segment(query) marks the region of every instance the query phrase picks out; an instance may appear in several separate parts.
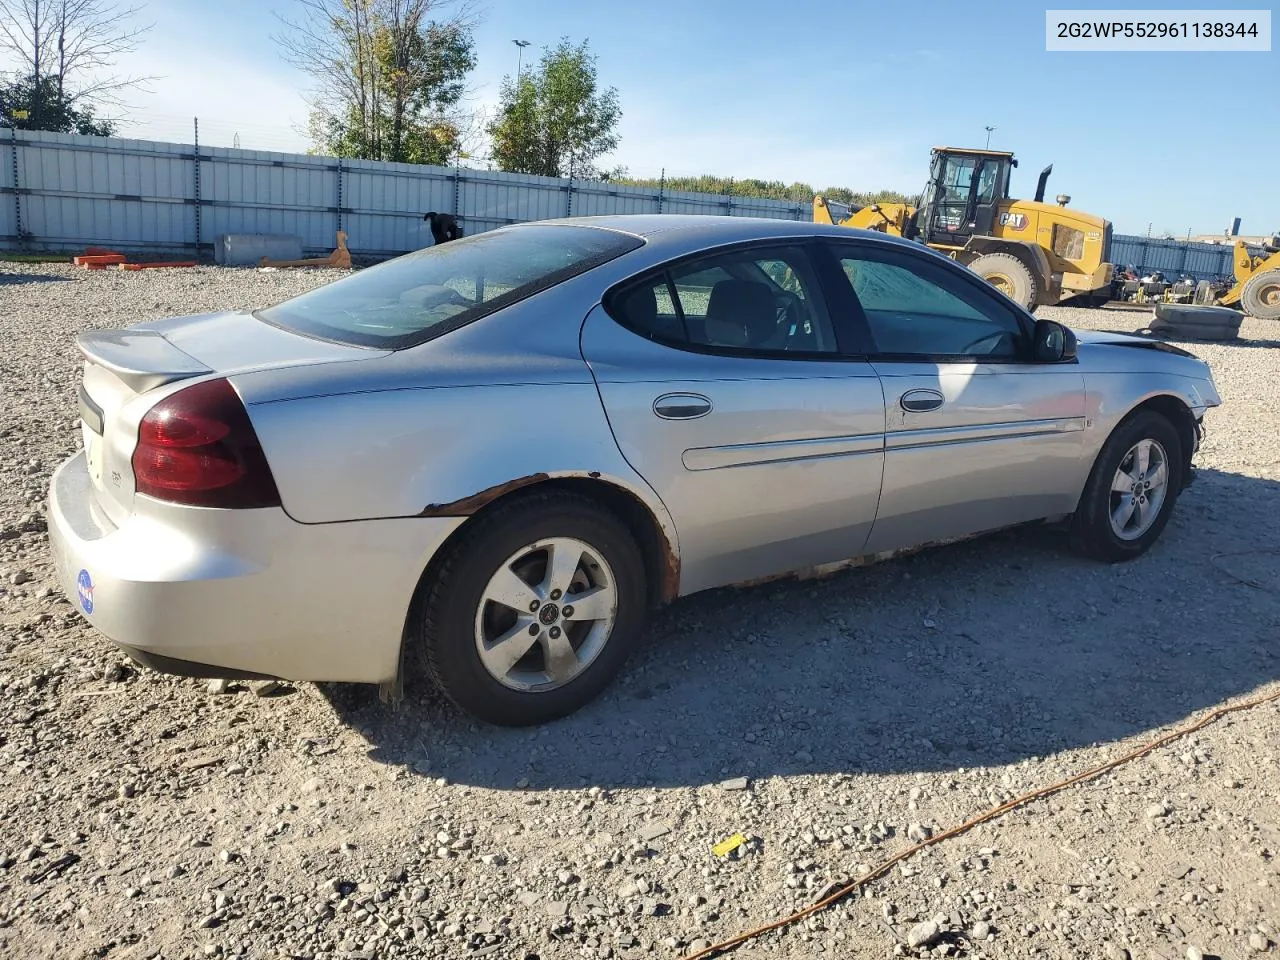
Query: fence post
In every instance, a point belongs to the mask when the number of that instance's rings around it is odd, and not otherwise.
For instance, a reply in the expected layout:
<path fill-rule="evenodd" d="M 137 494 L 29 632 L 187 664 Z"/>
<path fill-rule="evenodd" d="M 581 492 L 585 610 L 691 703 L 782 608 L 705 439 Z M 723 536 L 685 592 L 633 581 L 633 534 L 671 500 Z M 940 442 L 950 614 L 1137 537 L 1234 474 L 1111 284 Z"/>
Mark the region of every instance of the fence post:
<path fill-rule="evenodd" d="M 342 158 L 338 156 L 336 168 L 336 231 L 341 232 L 343 228 L 343 221 L 342 217 L 343 209 L 343 173 Z"/>
<path fill-rule="evenodd" d="M 733 178 L 730 178 L 727 182 L 725 188 L 725 194 L 726 198 L 725 203 L 725 216 L 732 216 L 733 205 L 731 200 L 732 192 Z"/>
<path fill-rule="evenodd" d="M 17 130 L 16 125 L 11 128 L 11 156 L 13 180 L 15 221 L 15 231 L 20 245 L 24 240 L 24 231 L 22 223 L 22 215 L 20 198 Z"/>
<path fill-rule="evenodd" d="M 662 168 L 660 176 L 660 182 L 657 213 L 662 215 L 663 211 L 665 188 L 665 168 Z"/>
<path fill-rule="evenodd" d="M 195 233 L 195 250 L 198 256 L 202 238 L 202 207 L 200 173 L 200 156 L 198 122 L 198 117 L 193 118 L 194 140 L 193 167 L 195 211 L 194 223 Z"/>
<path fill-rule="evenodd" d="M 571 155 L 570 162 L 567 189 L 566 217 L 572 216 L 573 190 L 573 182 L 574 174 L 572 157 Z"/>
<path fill-rule="evenodd" d="M 460 218 L 460 194 L 461 172 L 461 151 L 459 151 L 455 164 L 455 168 L 453 176 L 453 206 L 452 213 L 455 218 Z"/>

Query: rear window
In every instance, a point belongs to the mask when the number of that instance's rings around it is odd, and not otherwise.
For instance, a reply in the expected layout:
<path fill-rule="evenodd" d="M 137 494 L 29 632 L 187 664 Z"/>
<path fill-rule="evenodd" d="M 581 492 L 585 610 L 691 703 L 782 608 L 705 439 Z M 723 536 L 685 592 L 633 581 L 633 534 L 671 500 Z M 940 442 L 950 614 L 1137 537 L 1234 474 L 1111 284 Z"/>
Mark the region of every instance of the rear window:
<path fill-rule="evenodd" d="M 263 321 L 304 335 L 355 345 L 397 350 L 431 339 L 613 259 L 643 244 L 639 238 L 606 229 L 547 225 L 523 225 L 487 232 L 427 248 L 366 269 L 254 314 Z"/>

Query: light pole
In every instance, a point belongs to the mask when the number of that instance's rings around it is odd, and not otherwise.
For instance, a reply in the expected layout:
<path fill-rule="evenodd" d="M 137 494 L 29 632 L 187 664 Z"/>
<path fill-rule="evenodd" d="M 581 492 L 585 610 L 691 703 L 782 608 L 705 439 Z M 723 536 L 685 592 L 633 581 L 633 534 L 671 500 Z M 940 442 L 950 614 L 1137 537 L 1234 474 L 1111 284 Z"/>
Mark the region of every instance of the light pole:
<path fill-rule="evenodd" d="M 517 84 L 519 84 L 521 74 L 523 49 L 529 45 L 530 41 L 517 39 L 511 41 L 518 47 Z"/>
<path fill-rule="evenodd" d="M 989 149 L 991 133 L 997 128 L 994 126 L 984 126 L 987 133 L 986 148 Z"/>

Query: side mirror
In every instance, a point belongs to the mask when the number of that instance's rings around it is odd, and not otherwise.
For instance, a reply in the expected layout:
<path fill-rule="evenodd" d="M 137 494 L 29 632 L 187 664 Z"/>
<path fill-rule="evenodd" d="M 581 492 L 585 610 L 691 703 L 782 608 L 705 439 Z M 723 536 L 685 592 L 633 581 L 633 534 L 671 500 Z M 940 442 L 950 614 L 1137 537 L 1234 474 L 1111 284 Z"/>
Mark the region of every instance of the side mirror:
<path fill-rule="evenodd" d="M 1053 363 L 1075 360 L 1077 354 L 1077 341 L 1073 332 L 1063 325 L 1054 321 L 1041 318 L 1036 321 L 1034 333 L 1033 355 L 1036 362 Z"/>

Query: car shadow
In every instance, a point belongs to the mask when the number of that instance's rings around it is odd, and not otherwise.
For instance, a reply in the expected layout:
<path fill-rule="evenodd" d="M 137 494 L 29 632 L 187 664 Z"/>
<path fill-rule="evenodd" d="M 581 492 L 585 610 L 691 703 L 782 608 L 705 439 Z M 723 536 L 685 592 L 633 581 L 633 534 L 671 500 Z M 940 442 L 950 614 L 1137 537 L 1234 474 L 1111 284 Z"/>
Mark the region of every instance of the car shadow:
<path fill-rule="evenodd" d="M 0 270 L 0 286 L 7 285 L 16 285 L 49 282 L 62 282 L 69 281 L 71 277 L 56 275 L 21 273 L 11 273 Z M 0 266 L 4 265 L 1 261 Z"/>
<path fill-rule="evenodd" d="M 475 723 L 417 682 L 398 708 L 384 707 L 366 687 L 322 686 L 339 716 L 366 736 L 372 758 L 430 777 L 496 789 L 699 785 L 739 776 L 932 771 L 1001 764 L 1146 733 L 1253 690 L 1280 675 L 1280 486 L 1277 482 L 1207 469 L 1183 496 L 1161 540 L 1138 561 L 1110 566 L 1071 554 L 1062 531 L 1043 526 L 1019 528 L 807 582 L 794 580 L 712 591 L 682 599 L 656 617 L 639 652 L 603 696 L 567 719 L 535 729 L 501 729 Z"/>

